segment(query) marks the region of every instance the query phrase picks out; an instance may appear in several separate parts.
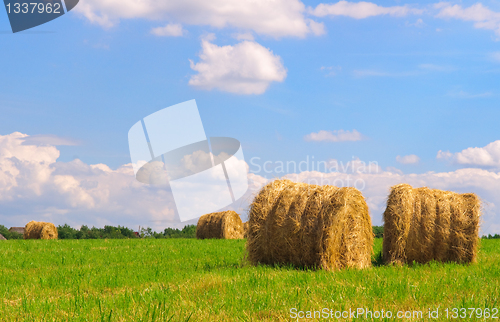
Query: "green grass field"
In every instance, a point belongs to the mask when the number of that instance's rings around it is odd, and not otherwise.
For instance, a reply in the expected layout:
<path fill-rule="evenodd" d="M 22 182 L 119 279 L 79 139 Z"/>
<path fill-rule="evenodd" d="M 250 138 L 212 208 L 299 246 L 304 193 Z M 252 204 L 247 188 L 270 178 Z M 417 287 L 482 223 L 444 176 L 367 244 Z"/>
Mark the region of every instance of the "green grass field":
<path fill-rule="evenodd" d="M 333 312 L 366 307 L 372 311 L 423 311 L 423 318 L 412 318 L 403 320 L 428 320 L 428 308 L 434 310 L 439 307 L 440 320 L 446 320 L 444 309 L 461 308 L 500 308 L 500 240 L 482 240 L 477 263 L 472 265 L 441 264 L 435 263 L 410 267 L 395 267 L 377 266 L 364 270 L 349 270 L 334 272 L 300 270 L 288 267 L 252 267 L 244 262 L 245 240 L 148 239 L 144 240 L 16 240 L 0 242 L 0 321 L 286 321 L 295 320 L 290 310 L 294 308 L 303 312 L 327 309 Z M 376 239 L 375 254 L 380 252 L 382 240 Z"/>

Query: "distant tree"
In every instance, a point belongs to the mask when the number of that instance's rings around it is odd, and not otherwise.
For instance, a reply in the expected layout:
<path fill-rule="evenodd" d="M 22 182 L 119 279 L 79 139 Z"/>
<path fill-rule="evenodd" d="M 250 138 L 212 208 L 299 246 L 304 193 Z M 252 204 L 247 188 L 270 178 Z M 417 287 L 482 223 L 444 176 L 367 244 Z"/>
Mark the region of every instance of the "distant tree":
<path fill-rule="evenodd" d="M 9 231 L 5 226 L 1 225 L 0 226 L 0 234 L 4 236 L 5 238 L 9 240 L 12 239 L 23 239 L 23 234 L 17 233 L 18 232 Z"/>
<path fill-rule="evenodd" d="M 136 238 L 138 237 L 134 231 L 134 230 L 121 226 L 116 227 L 108 225 L 104 226 L 104 228 L 98 228 L 94 227 L 90 228 L 86 225 L 82 225 L 79 230 L 71 227 L 67 224 L 57 226 L 59 239 L 113 239 Z M 140 229 L 139 234 L 141 238 L 154 238 L 158 239 L 165 238 L 196 238 L 196 225 L 187 225 L 181 230 L 174 228 L 167 228 L 162 232 L 158 233 L 154 231 L 149 227 Z M 24 235 L 14 232 L 9 232 L 7 228 L 1 225 L 0 226 L 0 232 L 6 239 L 22 239 Z"/>
<path fill-rule="evenodd" d="M 196 225 L 187 225 L 181 230 L 174 228 L 165 228 L 163 235 L 166 238 L 195 238 L 196 236 Z"/>
<path fill-rule="evenodd" d="M 123 235 L 122 234 L 121 229 L 116 227 L 110 226 L 105 226 L 101 236 L 101 238 L 118 239 L 122 239 L 127 238 Z"/>
<path fill-rule="evenodd" d="M 383 238 L 384 228 L 383 226 L 373 226 L 373 232 L 375 236 L 375 238 Z"/>
<path fill-rule="evenodd" d="M 59 225 L 57 228 L 58 234 L 58 238 L 61 239 L 76 239 L 78 231 L 67 224 L 64 224 L 64 226 Z"/>
<path fill-rule="evenodd" d="M 485 239 L 500 239 L 500 235 L 498 234 L 493 235 L 489 234 L 490 235 L 485 236 L 487 235 L 483 235 L 482 238 Z"/>
<path fill-rule="evenodd" d="M 99 228 L 93 227 L 87 232 L 88 239 L 98 239 L 102 238 L 102 232 Z"/>
<path fill-rule="evenodd" d="M 85 239 L 89 238 L 88 235 L 90 230 L 89 230 L 88 226 L 84 225 L 83 224 L 78 232 L 77 230 L 76 237 L 78 239 Z"/>
<path fill-rule="evenodd" d="M 126 227 L 124 227 L 118 226 L 118 228 L 121 232 L 122 235 L 126 238 L 137 238 L 137 237 L 135 233 L 133 230 Z"/>
<path fill-rule="evenodd" d="M 155 234 L 150 227 L 144 228 L 144 227 L 140 230 L 139 234 L 140 233 L 141 238 L 154 238 L 154 234 Z"/>
<path fill-rule="evenodd" d="M 182 232 L 184 236 L 184 238 L 196 238 L 196 225 L 186 225 L 182 230 Z"/>
<path fill-rule="evenodd" d="M 159 232 L 161 233 L 153 232 L 153 238 L 158 239 L 164 239 L 166 238 L 163 233 Z"/>

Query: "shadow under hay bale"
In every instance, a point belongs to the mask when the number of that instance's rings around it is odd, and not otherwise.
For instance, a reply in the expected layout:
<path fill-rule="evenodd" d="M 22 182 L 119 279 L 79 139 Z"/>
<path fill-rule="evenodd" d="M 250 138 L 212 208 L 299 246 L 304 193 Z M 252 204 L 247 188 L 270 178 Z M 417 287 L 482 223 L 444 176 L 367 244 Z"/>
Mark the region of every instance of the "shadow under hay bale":
<path fill-rule="evenodd" d="M 243 239 L 244 235 L 243 224 L 238 214 L 233 211 L 225 211 L 223 212 L 217 212 L 204 215 L 199 218 L 196 229 L 196 238 L 201 239 L 208 239 L 212 238 L 225 239 Z"/>
<path fill-rule="evenodd" d="M 480 199 L 473 193 L 460 194 L 452 192 L 426 188 L 413 188 L 407 184 L 400 184 L 393 187 L 387 201 L 387 207 L 383 215 L 384 220 L 383 258 L 385 263 L 393 263 L 397 264 L 417 262 L 424 263 L 434 260 L 444 262 L 471 263 L 475 261 L 477 252 L 479 237 Z"/>
<path fill-rule="evenodd" d="M 42 222 L 31 221 L 25 226 L 24 235 L 24 239 L 58 239 L 58 233 L 57 229 L 54 224 L 50 223 Z"/>
<path fill-rule="evenodd" d="M 294 182 L 287 180 L 275 180 L 264 187 L 255 198 L 251 206 L 249 215 L 247 239 L 248 258 L 252 264 L 290 264 L 301 267 L 314 267 L 330 270 L 335 270 L 347 267 L 364 268 L 370 266 L 373 243 L 373 233 L 367 205 L 363 196 L 357 189 L 348 187 L 342 188 L 331 186 L 320 186 Z"/>

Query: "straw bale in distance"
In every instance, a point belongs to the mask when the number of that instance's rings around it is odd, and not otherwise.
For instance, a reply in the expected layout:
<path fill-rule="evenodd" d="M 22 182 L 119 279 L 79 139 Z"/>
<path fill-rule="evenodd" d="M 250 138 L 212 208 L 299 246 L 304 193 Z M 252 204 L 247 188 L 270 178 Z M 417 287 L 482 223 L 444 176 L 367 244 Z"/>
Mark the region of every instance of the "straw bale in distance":
<path fill-rule="evenodd" d="M 474 262 L 476 257 L 479 237 L 480 200 L 474 193 L 459 194 L 454 192 L 425 188 L 413 188 L 407 184 L 400 184 L 392 187 L 387 203 L 387 207 L 384 213 L 384 225 L 383 258 L 386 263 L 395 263 L 399 264 L 416 262 L 425 263 L 432 261 L 467 263 Z"/>
<path fill-rule="evenodd" d="M 224 239 L 242 239 L 244 236 L 243 224 L 238 214 L 233 211 L 226 211 L 222 212 L 217 212 L 204 215 L 199 218 L 196 229 L 196 238 L 201 239 L 215 238 Z"/>
<path fill-rule="evenodd" d="M 0 240 L 7 240 L 1 233 L 0 235 Z"/>
<path fill-rule="evenodd" d="M 58 234 L 57 229 L 54 224 L 45 222 L 30 221 L 25 227 L 24 234 L 24 239 L 58 239 Z"/>
<path fill-rule="evenodd" d="M 332 186 L 320 186 L 301 183 L 295 183 L 289 180 L 275 180 L 263 188 L 256 197 L 251 206 L 249 216 L 249 227 L 247 241 L 248 259 L 254 264 L 290 264 L 302 267 L 316 267 L 328 270 L 335 270 L 347 267 L 365 268 L 370 266 L 373 243 L 373 235 L 371 221 L 365 200 L 360 192 L 354 188 L 339 188 Z"/>

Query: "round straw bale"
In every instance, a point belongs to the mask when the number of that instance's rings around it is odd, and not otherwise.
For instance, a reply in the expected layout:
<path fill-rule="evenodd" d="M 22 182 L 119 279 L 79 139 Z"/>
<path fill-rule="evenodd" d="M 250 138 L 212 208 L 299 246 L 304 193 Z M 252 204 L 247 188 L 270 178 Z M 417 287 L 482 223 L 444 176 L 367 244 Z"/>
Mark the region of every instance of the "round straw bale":
<path fill-rule="evenodd" d="M 477 251 L 477 246 L 479 235 L 480 199 L 474 194 L 460 194 L 452 192 L 426 188 L 413 188 L 407 184 L 400 184 L 393 187 L 387 201 L 387 207 L 384 213 L 384 225 L 383 258 L 386 263 L 426 263 L 433 260 L 445 262 L 452 261 L 460 263 L 474 262 Z"/>
<path fill-rule="evenodd" d="M 371 221 L 366 203 L 360 192 L 354 188 L 339 188 L 332 186 L 320 186 L 294 182 L 287 180 L 275 180 L 264 187 L 255 198 L 250 208 L 247 247 L 249 260 L 254 264 L 290 264 L 302 267 L 314 267 L 333 270 L 349 267 L 365 268 L 371 265 L 371 258 L 373 239 Z"/>
<path fill-rule="evenodd" d="M 217 212 L 204 215 L 199 218 L 196 229 L 196 237 L 199 239 L 217 238 L 222 239 L 242 239 L 244 236 L 243 224 L 238 214 L 233 211 L 226 211 L 222 212 Z"/>
<path fill-rule="evenodd" d="M 248 224 L 248 222 L 244 222 L 243 225 L 244 234 L 244 238 L 247 238 Z"/>
<path fill-rule="evenodd" d="M 24 236 L 23 234 L 24 239 L 58 239 L 58 233 L 57 229 L 54 224 L 45 222 L 30 221 L 25 227 Z"/>
<path fill-rule="evenodd" d="M 281 192 L 291 182 L 286 180 L 276 180 L 263 187 L 252 203 L 249 215 L 249 229 L 247 235 L 247 248 L 250 250 L 249 255 L 250 262 L 256 262 L 269 263 L 269 250 L 266 220 L 268 213 L 271 211 L 276 199 L 278 198 Z"/>

